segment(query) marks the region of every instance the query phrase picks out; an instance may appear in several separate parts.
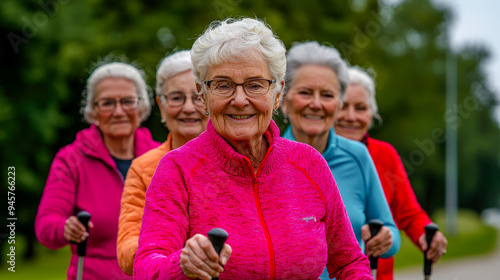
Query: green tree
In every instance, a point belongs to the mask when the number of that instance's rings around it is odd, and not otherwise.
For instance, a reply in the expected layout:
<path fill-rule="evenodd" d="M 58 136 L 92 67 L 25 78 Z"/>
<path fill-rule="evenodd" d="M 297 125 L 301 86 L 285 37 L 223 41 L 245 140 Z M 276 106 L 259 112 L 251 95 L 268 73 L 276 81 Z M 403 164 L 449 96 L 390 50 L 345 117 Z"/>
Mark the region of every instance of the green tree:
<path fill-rule="evenodd" d="M 380 21 L 380 33 L 372 26 L 359 26 L 358 30 L 366 31 L 358 38 L 367 38 L 369 44 L 363 48 L 357 46 L 358 52 L 345 52 L 344 55 L 351 58 L 351 63 L 374 69 L 376 73 L 377 95 L 380 113 L 383 119 L 383 125 L 375 127 L 371 134 L 375 137 L 391 142 L 397 149 L 405 165 L 418 198 L 424 208 L 431 213 L 437 208 L 444 207 L 446 124 L 456 118 L 458 133 L 458 168 L 459 206 L 479 211 L 487 207 L 498 206 L 499 192 L 500 179 L 496 175 L 500 170 L 498 161 L 499 147 L 499 129 L 491 115 L 496 102 L 485 75 L 483 65 L 488 60 L 488 50 L 480 47 L 469 47 L 453 52 L 457 57 L 458 101 L 452 112 L 446 111 L 445 101 L 446 85 L 446 47 L 445 36 L 446 18 L 452 18 L 452 11 L 434 7 L 430 1 L 418 1 L 408 0 L 380 14 L 391 21 Z"/>

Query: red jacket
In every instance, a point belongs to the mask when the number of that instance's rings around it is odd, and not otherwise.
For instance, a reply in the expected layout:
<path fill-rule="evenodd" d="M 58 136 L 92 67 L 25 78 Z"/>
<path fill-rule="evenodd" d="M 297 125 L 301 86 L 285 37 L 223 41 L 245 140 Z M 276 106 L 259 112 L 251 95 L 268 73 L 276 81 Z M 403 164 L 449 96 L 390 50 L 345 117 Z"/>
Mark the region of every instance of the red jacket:
<path fill-rule="evenodd" d="M 431 221 L 425 211 L 420 207 L 410 183 L 406 172 L 397 152 L 393 146 L 386 142 L 371 138 L 367 138 L 367 147 L 377 169 L 387 201 L 389 205 L 395 222 L 400 230 L 404 230 L 413 243 L 418 244 L 418 239 L 424 232 L 424 227 L 430 223 Z M 384 280 L 393 279 L 393 266 L 394 262 L 393 257 L 385 259 L 379 258 L 377 273 L 377 280 Z"/>
<path fill-rule="evenodd" d="M 90 128 L 79 131 L 74 142 L 64 147 L 58 152 L 53 160 L 35 220 L 35 230 L 37 237 L 41 244 L 51 249 L 58 249 L 69 244 L 64 237 L 64 225 L 67 218 L 72 215 L 76 215 L 79 211 L 84 210 L 90 213 L 94 228 L 90 231 L 87 244 L 87 250 L 84 263 L 83 277 L 88 280 L 107 279 L 133 279 L 122 272 L 117 262 L 116 249 L 116 243 L 121 199 L 124 181 L 103 141 L 99 130 L 94 124 Z M 139 127 L 135 132 L 134 139 L 134 152 L 136 157 L 157 146 L 161 143 L 154 142 L 148 129 Z M 78 257 L 76 253 L 76 245 L 71 245 L 72 255 L 67 274 L 67 279 L 76 279 Z"/>

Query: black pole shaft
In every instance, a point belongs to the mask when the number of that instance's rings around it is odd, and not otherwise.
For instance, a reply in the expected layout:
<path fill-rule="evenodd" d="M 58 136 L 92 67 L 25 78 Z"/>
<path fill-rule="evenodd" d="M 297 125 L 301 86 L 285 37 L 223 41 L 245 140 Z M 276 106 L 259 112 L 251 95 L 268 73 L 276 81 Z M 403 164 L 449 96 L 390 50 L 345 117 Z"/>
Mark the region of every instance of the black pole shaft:
<path fill-rule="evenodd" d="M 429 279 L 430 275 L 431 275 L 432 265 L 432 260 L 427 259 L 427 252 L 429 251 L 432 240 L 435 234 L 438 230 L 439 229 L 437 225 L 435 223 L 431 223 L 425 227 L 426 240 L 427 244 L 427 248 L 424 253 L 424 279 Z"/>
<path fill-rule="evenodd" d="M 207 234 L 209 239 L 214 247 L 214 248 L 218 255 L 220 255 L 220 251 L 221 251 L 227 238 L 228 238 L 228 234 L 224 229 L 218 228 L 213 228 Z M 214 277 L 211 279 L 215 280 L 218 280 L 218 277 Z"/>

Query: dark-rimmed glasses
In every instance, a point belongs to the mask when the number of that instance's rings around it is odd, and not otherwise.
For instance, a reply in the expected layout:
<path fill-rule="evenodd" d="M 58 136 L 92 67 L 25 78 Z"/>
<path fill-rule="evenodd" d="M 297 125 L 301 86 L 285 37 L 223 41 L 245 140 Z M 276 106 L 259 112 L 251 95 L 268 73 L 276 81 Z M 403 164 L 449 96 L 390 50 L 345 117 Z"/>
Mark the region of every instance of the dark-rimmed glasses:
<path fill-rule="evenodd" d="M 186 94 L 185 94 L 181 92 L 172 92 L 161 96 L 166 100 L 167 104 L 173 107 L 177 107 L 181 106 L 185 104 L 187 98 Z M 200 96 L 196 93 L 192 93 L 191 98 L 193 104 L 198 107 L 202 107 L 203 103 Z"/>
<path fill-rule="evenodd" d="M 254 79 L 248 80 L 243 83 L 235 83 L 234 81 L 226 79 L 216 79 L 203 82 L 210 90 L 210 92 L 216 95 L 224 97 L 229 97 L 233 95 L 236 90 L 236 87 L 241 85 L 245 93 L 249 96 L 253 97 L 260 96 L 266 94 L 269 90 L 271 86 L 276 80 L 272 80 L 257 78 L 259 79 Z"/>
<path fill-rule="evenodd" d="M 139 97 L 126 97 L 124 98 L 101 98 L 97 100 L 93 103 L 100 112 L 107 113 L 113 112 L 116 108 L 116 104 L 119 102 L 123 110 L 128 112 L 137 109 L 140 99 Z"/>

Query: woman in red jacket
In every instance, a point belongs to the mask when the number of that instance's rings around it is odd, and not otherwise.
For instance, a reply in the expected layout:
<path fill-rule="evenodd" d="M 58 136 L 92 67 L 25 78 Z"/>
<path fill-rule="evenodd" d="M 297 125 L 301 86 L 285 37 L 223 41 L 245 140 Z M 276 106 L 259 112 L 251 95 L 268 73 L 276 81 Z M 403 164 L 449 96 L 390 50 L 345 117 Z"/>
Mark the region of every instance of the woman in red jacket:
<path fill-rule="evenodd" d="M 411 240 L 424 252 L 427 248 L 424 229 L 431 221 L 427 214 L 420 206 L 411 187 L 407 174 L 396 150 L 388 143 L 369 137 L 367 131 L 371 127 L 373 118 L 379 119 L 375 97 L 375 85 L 373 79 L 366 73 L 358 67 L 351 67 L 349 71 L 349 85 L 344 96 L 342 110 L 338 113 L 335 128 L 336 133 L 347 138 L 363 142 L 367 147 L 374 162 L 395 221 L 399 229 L 404 230 Z M 437 232 L 432 241 L 427 256 L 435 262 L 446 253 L 447 240 L 441 232 Z M 393 258 L 379 259 L 379 264 L 377 272 L 377 280 L 393 279 Z"/>

